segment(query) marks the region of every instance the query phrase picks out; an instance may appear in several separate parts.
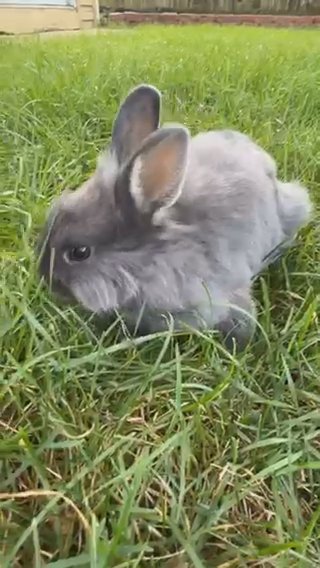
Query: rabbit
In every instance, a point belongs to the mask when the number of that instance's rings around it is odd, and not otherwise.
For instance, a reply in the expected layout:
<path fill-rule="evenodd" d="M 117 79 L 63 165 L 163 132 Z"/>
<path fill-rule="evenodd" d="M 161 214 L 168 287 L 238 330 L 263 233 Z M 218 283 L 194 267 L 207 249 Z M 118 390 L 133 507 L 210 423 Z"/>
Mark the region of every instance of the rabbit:
<path fill-rule="evenodd" d="M 307 190 L 296 182 L 284 183 L 277 180 L 277 170 L 274 160 L 246 135 L 230 130 L 212 131 L 198 134 L 192 138 L 187 128 L 176 123 L 160 127 L 161 95 L 155 87 L 143 84 L 132 90 L 121 105 L 113 125 L 110 149 L 102 155 L 92 176 L 75 191 L 62 193 L 51 209 L 40 240 L 39 261 L 40 274 L 57 294 L 68 301 L 74 301 L 90 312 L 102 315 L 120 313 L 130 330 L 145 334 L 166 330 L 217 329 L 230 344 L 244 348 L 252 338 L 256 326 L 255 306 L 252 297 L 252 279 L 291 244 L 299 228 L 308 221 L 312 208 Z"/>

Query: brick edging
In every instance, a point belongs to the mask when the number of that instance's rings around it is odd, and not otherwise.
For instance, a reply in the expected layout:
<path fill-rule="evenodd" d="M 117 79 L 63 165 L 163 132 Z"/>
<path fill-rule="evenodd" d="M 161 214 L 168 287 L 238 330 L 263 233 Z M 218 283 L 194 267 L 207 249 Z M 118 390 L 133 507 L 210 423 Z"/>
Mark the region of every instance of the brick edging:
<path fill-rule="evenodd" d="M 130 25 L 147 24 L 178 24 L 182 25 L 191 24 L 223 24 L 244 25 L 282 27 L 307 27 L 320 26 L 320 15 L 273 15 L 251 14 L 201 14 L 155 13 L 119 12 L 119 13 L 109 13 L 109 22 L 120 23 L 125 23 Z"/>

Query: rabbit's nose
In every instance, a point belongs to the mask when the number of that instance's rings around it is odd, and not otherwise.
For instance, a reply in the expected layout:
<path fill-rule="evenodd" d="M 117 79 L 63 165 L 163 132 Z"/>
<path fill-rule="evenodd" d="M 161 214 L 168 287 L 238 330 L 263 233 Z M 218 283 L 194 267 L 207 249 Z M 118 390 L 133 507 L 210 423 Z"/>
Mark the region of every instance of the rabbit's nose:
<path fill-rule="evenodd" d="M 73 297 L 69 289 L 66 285 L 61 278 L 54 276 L 52 279 L 51 284 L 51 288 L 52 292 L 60 298 L 60 300 L 70 303 Z"/>

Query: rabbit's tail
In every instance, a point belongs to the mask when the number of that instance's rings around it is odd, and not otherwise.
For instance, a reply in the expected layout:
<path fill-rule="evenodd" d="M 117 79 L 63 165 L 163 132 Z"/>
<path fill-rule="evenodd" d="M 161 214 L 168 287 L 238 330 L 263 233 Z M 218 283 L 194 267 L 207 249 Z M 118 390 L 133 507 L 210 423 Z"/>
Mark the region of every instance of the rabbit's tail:
<path fill-rule="evenodd" d="M 294 242 L 296 234 L 300 227 L 307 223 L 311 214 L 312 208 L 312 204 L 307 190 L 296 182 L 284 183 L 276 180 L 277 191 L 279 207 L 279 215 L 284 235 L 283 241 L 277 245 L 263 258 L 261 270 L 265 268 L 279 259 L 283 254 Z"/>
<path fill-rule="evenodd" d="M 285 235 L 289 238 L 293 238 L 300 227 L 308 222 L 312 209 L 312 204 L 307 189 L 296 182 L 285 183 L 277 181 L 279 201 L 279 213 Z"/>

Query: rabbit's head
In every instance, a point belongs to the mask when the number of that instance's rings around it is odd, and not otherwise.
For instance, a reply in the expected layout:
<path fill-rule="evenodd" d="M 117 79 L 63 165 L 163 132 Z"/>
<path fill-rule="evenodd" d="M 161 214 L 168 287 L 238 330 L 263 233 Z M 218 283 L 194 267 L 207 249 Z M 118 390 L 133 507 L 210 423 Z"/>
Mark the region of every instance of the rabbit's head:
<path fill-rule="evenodd" d="M 94 175 L 75 191 L 62 193 L 50 211 L 40 244 L 40 273 L 55 292 L 69 300 L 76 300 L 88 310 L 97 313 L 108 312 L 124 307 L 140 294 L 139 276 L 141 269 L 150 263 L 154 254 L 159 254 L 166 248 L 166 234 L 165 211 L 178 200 L 183 183 L 186 169 L 189 135 L 185 128 L 178 126 L 159 128 L 160 94 L 154 87 L 142 85 L 130 92 L 120 108 L 114 123 L 110 151 L 100 159 Z M 159 279 L 159 275 L 150 273 L 150 280 Z"/>

